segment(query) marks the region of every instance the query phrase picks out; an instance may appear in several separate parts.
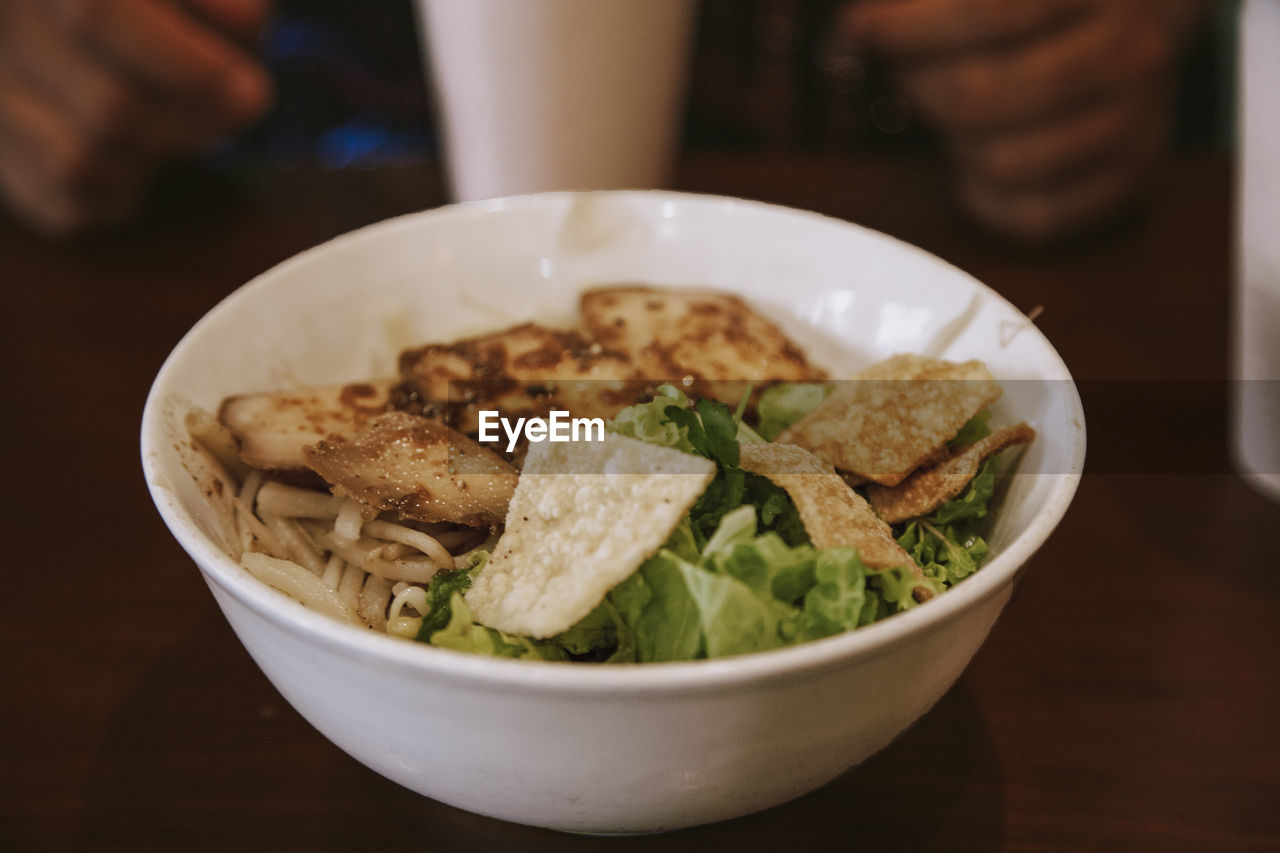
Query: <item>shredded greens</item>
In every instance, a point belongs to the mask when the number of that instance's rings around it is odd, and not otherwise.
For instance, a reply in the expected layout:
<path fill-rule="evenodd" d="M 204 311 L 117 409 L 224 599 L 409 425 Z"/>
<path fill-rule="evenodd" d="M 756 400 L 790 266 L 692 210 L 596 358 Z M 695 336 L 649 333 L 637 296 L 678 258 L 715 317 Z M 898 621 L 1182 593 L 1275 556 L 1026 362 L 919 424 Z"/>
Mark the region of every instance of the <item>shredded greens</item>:
<path fill-rule="evenodd" d="M 690 660 L 760 651 L 846 632 L 917 605 L 911 591 L 919 582 L 906 567 L 872 572 L 852 548 L 815 549 L 790 498 L 779 486 L 738 466 L 740 442 L 769 440 L 823 401 L 831 386 L 803 383 L 773 385 L 758 396 L 756 430 L 742 421 L 746 398 L 735 412 L 713 399 L 691 400 L 673 385 L 662 385 L 653 399 L 624 410 L 607 426 L 613 432 L 708 458 L 716 463 L 716 477 L 662 547 L 577 624 L 547 641 L 516 637 L 474 623 L 463 596 L 475 571 L 483 570 L 483 556 L 468 569 L 439 574 L 427 588 L 428 608 L 416 639 L 446 648 L 504 657 L 613 663 Z M 989 552 L 982 533 L 995 482 L 995 464 L 988 459 L 962 493 L 927 516 L 894 527 L 894 534 L 938 593 L 977 571 Z M 990 411 L 983 411 L 963 427 L 951 444 L 962 447 L 988 434 Z"/>

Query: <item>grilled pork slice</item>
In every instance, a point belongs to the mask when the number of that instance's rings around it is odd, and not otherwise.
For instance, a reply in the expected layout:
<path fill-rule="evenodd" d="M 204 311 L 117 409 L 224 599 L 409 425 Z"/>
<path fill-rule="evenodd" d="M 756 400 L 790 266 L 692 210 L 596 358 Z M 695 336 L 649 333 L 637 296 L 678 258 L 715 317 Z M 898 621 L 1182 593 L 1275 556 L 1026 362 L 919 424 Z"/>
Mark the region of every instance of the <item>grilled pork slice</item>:
<path fill-rule="evenodd" d="M 503 521 L 518 478 L 514 469 L 493 452 L 439 422 L 398 411 L 385 413 L 365 423 L 352 438 L 334 437 L 321 441 L 305 451 L 307 464 L 333 487 L 334 494 L 347 496 L 381 510 L 395 510 L 403 517 L 428 522 L 451 522 L 475 527 L 494 526 Z"/>
<path fill-rule="evenodd" d="M 416 396 L 428 412 L 441 412 L 449 424 L 465 432 L 477 431 L 479 410 L 501 410 L 506 417 L 544 417 L 553 409 L 567 410 L 575 416 L 608 418 L 643 398 L 644 385 L 634 364 L 626 357 L 610 351 L 572 331 L 559 331 L 528 322 L 496 333 L 445 344 L 432 344 L 402 352 L 399 369 L 411 396 Z"/>
<path fill-rule="evenodd" d="M 734 406 L 748 385 L 760 386 L 773 381 L 811 381 L 826 378 L 776 326 L 751 310 L 739 297 L 713 291 L 673 290 L 641 286 L 622 286 L 587 290 L 580 299 L 580 309 L 588 331 L 607 351 L 619 353 L 630 359 L 645 379 L 681 382 L 696 395 L 713 397 Z"/>
<path fill-rule="evenodd" d="M 306 472 L 308 467 L 304 454 L 305 448 L 329 436 L 349 438 L 366 422 L 390 409 L 389 394 L 393 385 L 392 381 L 375 381 L 303 389 L 239 395 L 226 398 L 220 406 L 218 418 L 240 442 L 240 457 L 249 466 L 267 471 Z"/>

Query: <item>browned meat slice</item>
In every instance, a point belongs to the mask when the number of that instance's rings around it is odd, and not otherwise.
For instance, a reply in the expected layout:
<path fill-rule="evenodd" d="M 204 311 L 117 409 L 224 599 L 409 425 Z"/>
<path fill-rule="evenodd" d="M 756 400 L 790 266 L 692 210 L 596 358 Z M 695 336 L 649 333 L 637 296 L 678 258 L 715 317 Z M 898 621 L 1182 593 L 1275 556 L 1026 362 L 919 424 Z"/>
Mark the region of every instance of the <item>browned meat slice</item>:
<path fill-rule="evenodd" d="M 924 356 L 894 356 L 837 385 L 836 389 L 818 406 L 778 436 L 777 441 L 806 448 L 839 469 L 888 486 L 896 485 L 921 465 L 939 457 L 947 441 L 954 437 L 969 419 L 998 399 L 1002 391 L 982 362 L 951 363 Z"/>
<path fill-rule="evenodd" d="M 328 436 L 351 437 L 366 422 L 389 409 L 390 380 L 323 386 L 297 390 L 238 395 L 224 399 L 217 417 L 239 439 L 241 460 L 252 467 L 265 470 L 298 472 L 308 470 L 303 449 Z"/>
<path fill-rule="evenodd" d="M 1031 443 L 1035 437 L 1035 430 L 1024 422 L 996 431 L 974 443 L 958 449 L 942 462 L 916 471 L 896 486 L 889 487 L 872 484 L 868 487 L 868 499 L 881 518 L 888 523 L 896 523 L 927 514 L 959 495 L 976 474 L 981 462 L 1011 445 Z"/>
<path fill-rule="evenodd" d="M 588 290 L 581 296 L 580 307 L 588 331 L 609 351 L 623 353 L 634 362 L 644 379 L 677 382 L 690 376 L 694 382 L 685 385 L 694 395 L 715 397 L 732 405 L 737 403 L 748 384 L 758 386 L 774 381 L 810 381 L 826 378 L 775 325 L 754 312 L 738 297 L 714 291 L 675 290 L 641 286 L 622 286 Z"/>
<path fill-rule="evenodd" d="M 429 522 L 452 522 L 476 527 L 497 525 L 503 520 L 517 481 L 516 471 L 493 452 L 443 424 L 402 412 L 390 412 L 368 421 L 354 437 L 323 440 L 305 451 L 308 465 L 333 486 L 334 494 L 348 496 L 381 510 L 395 510 L 403 517 Z"/>
<path fill-rule="evenodd" d="M 567 410 L 577 417 L 608 417 L 643 398 L 644 387 L 632 362 L 573 331 L 560 331 L 529 323 L 496 333 L 447 344 L 432 344 L 402 352 L 399 368 L 408 388 L 430 409 L 440 410 L 454 428 L 475 433 L 479 410 L 498 410 L 508 417 L 545 417 L 551 409 Z"/>
<path fill-rule="evenodd" d="M 813 545 L 818 548 L 851 547 L 856 549 L 864 565 L 878 572 L 894 567 L 905 567 L 921 583 L 912 590 L 917 602 L 933 597 L 933 590 L 911 557 L 895 540 L 888 524 L 877 516 L 871 506 L 842 479 L 830 465 L 802 448 L 774 443 L 742 443 L 740 464 L 743 469 L 765 477 L 785 490 L 792 499 Z"/>

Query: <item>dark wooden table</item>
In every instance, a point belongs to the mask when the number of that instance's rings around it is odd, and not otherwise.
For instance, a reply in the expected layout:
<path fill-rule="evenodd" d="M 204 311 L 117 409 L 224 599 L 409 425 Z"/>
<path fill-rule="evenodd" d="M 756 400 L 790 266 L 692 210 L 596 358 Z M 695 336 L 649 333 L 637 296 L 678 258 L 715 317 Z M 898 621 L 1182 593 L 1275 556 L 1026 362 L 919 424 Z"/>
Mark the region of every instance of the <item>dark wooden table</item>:
<path fill-rule="evenodd" d="M 760 815 L 663 836 L 618 841 L 570 836 L 483 819 L 427 800 L 382 779 L 329 744 L 284 703 L 237 643 L 193 566 L 164 529 L 143 487 L 135 441 L 145 392 L 168 350 L 205 310 L 253 274 L 332 235 L 440 200 L 435 172 L 426 166 L 367 173 L 289 173 L 250 178 L 235 189 L 210 178 L 177 181 L 148 221 L 124 233 L 68 246 L 50 245 L 0 221 L 4 460 L 4 694 L 0 710 L 0 848 L 423 849 L 729 849 L 1276 849 L 1280 842 L 1280 512 L 1232 474 L 1225 449 L 1230 196 L 1230 164 L 1213 158 L 1171 162 L 1147 215 L 1083 243 L 1049 253 L 1012 252 L 972 230 L 948 207 L 940 173 L 922 161 L 806 159 L 795 155 L 691 158 L 682 168 L 681 186 L 811 208 L 876 227 L 923 246 L 982 278 L 1023 309 L 1045 305 L 1040 324 L 1082 382 L 1090 431 L 1089 470 L 1067 519 L 1038 557 L 1003 619 L 958 684 L 924 719 L 884 752 L 818 792 Z"/>

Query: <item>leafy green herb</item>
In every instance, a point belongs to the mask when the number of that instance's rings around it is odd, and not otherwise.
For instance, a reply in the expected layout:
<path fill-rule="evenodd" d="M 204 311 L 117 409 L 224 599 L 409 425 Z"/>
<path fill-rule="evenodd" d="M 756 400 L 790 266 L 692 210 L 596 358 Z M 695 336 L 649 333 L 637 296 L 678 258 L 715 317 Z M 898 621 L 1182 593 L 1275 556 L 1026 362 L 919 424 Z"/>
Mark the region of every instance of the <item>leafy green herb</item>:
<path fill-rule="evenodd" d="M 734 468 L 739 464 L 738 425 L 728 407 L 722 403 L 708 398 L 697 400 L 696 411 L 676 405 L 668 405 L 664 411 L 668 419 L 680 428 L 695 452 L 716 462 L 724 468 Z"/>
<path fill-rule="evenodd" d="M 922 585 L 940 594 L 945 588 L 943 583 L 927 577 L 922 581 L 907 567 L 895 567 L 879 570 L 871 575 L 871 581 L 893 612 L 901 612 L 918 605 L 913 593 L 917 587 Z"/>
<path fill-rule="evenodd" d="M 468 570 L 440 571 L 432 578 L 426 589 L 428 611 L 424 615 L 416 639 L 422 642 L 430 642 L 433 634 L 446 628 L 450 623 L 452 615 L 452 603 L 455 593 L 459 596 L 467 591 L 471 584 L 471 576 Z"/>
<path fill-rule="evenodd" d="M 760 532 L 771 531 L 777 533 L 790 546 L 809 544 L 810 540 L 794 502 L 783 489 L 764 476 L 746 472 L 744 487 L 744 503 L 758 507 Z"/>
<path fill-rule="evenodd" d="M 996 477 L 996 469 L 995 456 L 983 462 L 977 473 L 958 497 L 944 504 L 928 516 L 928 520 L 935 525 L 948 525 L 962 520 L 983 518 L 987 513 L 989 502 L 995 491 Z"/>

